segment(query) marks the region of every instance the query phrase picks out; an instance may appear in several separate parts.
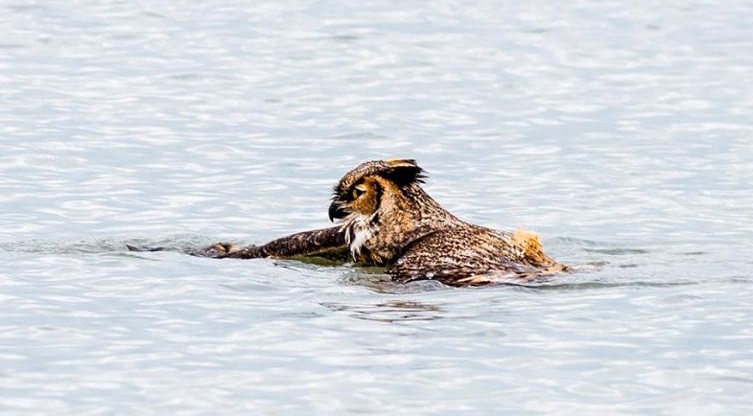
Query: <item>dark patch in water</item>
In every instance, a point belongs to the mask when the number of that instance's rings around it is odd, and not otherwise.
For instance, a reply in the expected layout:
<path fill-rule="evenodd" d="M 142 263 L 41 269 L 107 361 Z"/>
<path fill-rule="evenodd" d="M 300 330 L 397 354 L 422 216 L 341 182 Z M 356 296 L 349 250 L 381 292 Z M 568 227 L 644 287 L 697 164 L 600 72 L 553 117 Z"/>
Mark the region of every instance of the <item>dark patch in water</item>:
<path fill-rule="evenodd" d="M 349 313 L 353 318 L 371 321 L 385 322 L 387 323 L 411 321 L 432 321 L 443 317 L 443 312 L 441 308 L 436 305 L 413 301 L 392 300 L 390 301 L 371 305 L 367 304 L 363 305 L 349 305 L 331 302 L 324 302 L 319 304 L 334 311 Z"/>

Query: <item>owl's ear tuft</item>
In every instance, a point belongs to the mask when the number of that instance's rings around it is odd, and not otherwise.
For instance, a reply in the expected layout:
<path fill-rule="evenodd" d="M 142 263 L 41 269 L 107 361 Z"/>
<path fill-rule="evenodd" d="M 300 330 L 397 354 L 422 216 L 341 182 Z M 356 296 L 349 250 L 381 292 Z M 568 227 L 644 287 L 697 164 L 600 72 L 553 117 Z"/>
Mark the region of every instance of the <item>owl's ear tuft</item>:
<path fill-rule="evenodd" d="M 423 183 L 423 179 L 426 177 L 422 168 L 417 165 L 415 160 L 411 159 L 389 159 L 384 161 L 386 166 L 382 174 L 386 178 L 390 180 L 400 187 L 415 183 Z"/>

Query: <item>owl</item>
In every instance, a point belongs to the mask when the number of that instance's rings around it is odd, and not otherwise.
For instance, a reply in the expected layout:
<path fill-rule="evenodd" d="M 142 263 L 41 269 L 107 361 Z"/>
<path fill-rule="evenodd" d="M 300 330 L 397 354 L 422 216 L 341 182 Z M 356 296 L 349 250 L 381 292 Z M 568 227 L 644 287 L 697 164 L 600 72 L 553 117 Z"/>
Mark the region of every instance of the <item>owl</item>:
<path fill-rule="evenodd" d="M 338 223 L 335 227 L 299 233 L 273 241 L 264 245 L 241 248 L 222 244 L 213 246 L 215 257 L 229 258 L 290 257 L 304 255 L 312 255 L 341 259 L 349 254 L 358 264 L 383 267 L 393 280 L 403 283 L 420 280 L 434 280 L 452 286 L 477 285 L 494 282 L 523 283 L 548 275 L 568 271 L 568 267 L 554 260 L 543 252 L 537 234 L 525 231 L 500 231 L 469 223 L 458 218 L 439 205 L 421 186 L 426 176 L 422 168 L 412 159 L 390 159 L 365 162 L 345 174 L 334 189 L 334 194 L 328 211 L 330 220 Z"/>

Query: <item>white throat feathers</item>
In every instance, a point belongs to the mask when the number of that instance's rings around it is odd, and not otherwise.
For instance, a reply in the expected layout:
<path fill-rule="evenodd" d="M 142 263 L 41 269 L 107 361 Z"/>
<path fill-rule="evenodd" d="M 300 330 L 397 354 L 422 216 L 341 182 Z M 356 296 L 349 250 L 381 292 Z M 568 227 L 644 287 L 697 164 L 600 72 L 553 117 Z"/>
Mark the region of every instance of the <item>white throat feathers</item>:
<path fill-rule="evenodd" d="M 377 215 L 376 212 L 370 215 L 366 215 L 355 213 L 350 214 L 345 220 L 341 229 L 345 232 L 345 238 L 354 259 L 358 261 L 358 257 L 361 253 L 365 243 L 377 232 L 377 224 L 373 223 Z"/>

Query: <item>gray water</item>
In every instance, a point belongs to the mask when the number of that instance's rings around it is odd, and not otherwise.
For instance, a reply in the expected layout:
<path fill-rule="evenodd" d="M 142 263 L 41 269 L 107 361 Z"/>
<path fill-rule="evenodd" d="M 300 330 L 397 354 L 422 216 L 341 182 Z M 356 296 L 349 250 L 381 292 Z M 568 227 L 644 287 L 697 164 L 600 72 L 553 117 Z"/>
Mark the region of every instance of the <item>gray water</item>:
<path fill-rule="evenodd" d="M 103 1 L 0 1 L 0 412 L 4 415 L 201 415 L 205 414 L 394 415 L 584 414 L 749 415 L 753 410 L 753 14 L 750 1 L 396 2 Z M 176 252 L 128 253 L 125 243 L 191 247 L 217 241 L 261 243 L 289 233 L 328 225 L 326 212 L 331 189 L 343 173 L 366 159 L 413 157 L 429 172 L 427 191 L 461 218 L 498 229 L 526 228 L 540 232 L 546 251 L 578 271 L 535 287 L 448 288 L 433 284 L 396 285 L 378 271 L 270 260 L 217 260 L 191 257 Z"/>

